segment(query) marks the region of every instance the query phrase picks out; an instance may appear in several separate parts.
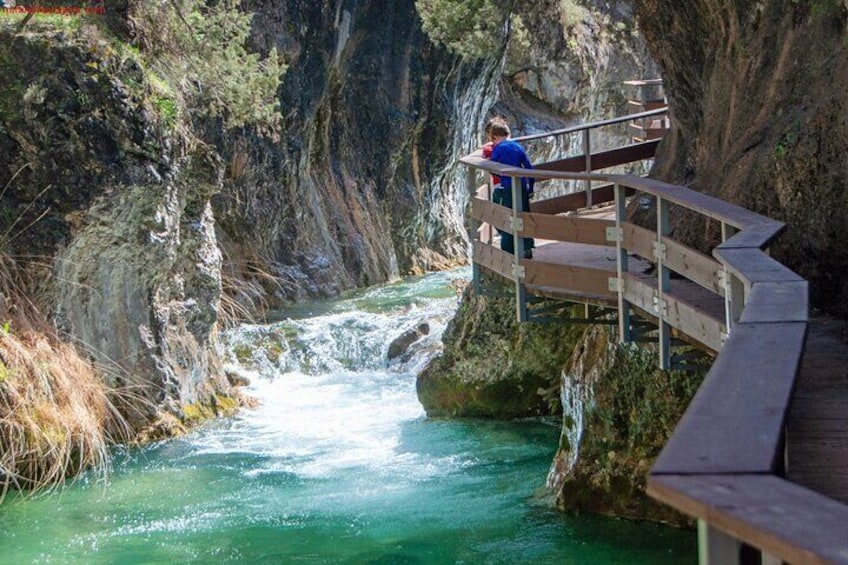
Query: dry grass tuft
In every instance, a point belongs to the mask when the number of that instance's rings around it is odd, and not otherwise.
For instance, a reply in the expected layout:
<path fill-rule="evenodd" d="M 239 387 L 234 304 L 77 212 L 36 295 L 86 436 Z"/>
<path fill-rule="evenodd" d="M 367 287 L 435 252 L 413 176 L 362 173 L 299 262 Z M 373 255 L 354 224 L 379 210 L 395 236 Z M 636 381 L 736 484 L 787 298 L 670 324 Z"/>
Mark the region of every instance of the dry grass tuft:
<path fill-rule="evenodd" d="M 224 265 L 221 270 L 222 282 L 221 302 L 218 310 L 219 320 L 223 327 L 228 328 L 242 322 L 255 322 L 256 318 L 264 318 L 270 309 L 269 298 L 274 294 L 284 295 L 293 290 L 293 283 L 268 271 L 266 266 L 272 263 L 256 256 L 246 250 L 237 248 L 237 253 L 225 255 Z"/>
<path fill-rule="evenodd" d="M 60 341 L 52 327 L 28 298 L 25 290 L 26 276 L 15 260 L 0 252 L 0 502 L 10 490 L 34 490 L 62 483 L 68 477 L 90 467 L 105 468 L 109 460 L 108 448 L 113 442 L 127 438 L 129 431 L 124 421 L 109 398 L 110 391 L 98 376 L 92 363 L 78 353 L 74 347 Z"/>
<path fill-rule="evenodd" d="M 115 440 L 126 435 L 127 431 L 122 419 L 111 403 L 105 386 L 95 373 L 93 365 L 82 357 L 69 345 L 57 342 L 42 333 L 30 331 L 17 335 L 5 328 L 0 336 L 0 501 L 11 488 L 31 490 L 62 483 L 66 477 L 90 467 L 105 467 L 109 459 L 108 447 Z"/>

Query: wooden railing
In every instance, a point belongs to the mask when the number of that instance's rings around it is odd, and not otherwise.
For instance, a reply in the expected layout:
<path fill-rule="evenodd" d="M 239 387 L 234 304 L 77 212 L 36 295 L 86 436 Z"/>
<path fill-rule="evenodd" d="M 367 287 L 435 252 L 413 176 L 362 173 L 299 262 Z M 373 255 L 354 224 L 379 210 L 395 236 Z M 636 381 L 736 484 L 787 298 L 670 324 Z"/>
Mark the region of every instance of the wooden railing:
<path fill-rule="evenodd" d="M 617 304 L 620 341 L 629 340 L 631 309 L 657 319 L 660 365 L 667 368 L 670 358 L 670 331 L 674 328 L 718 353 L 704 381 L 650 472 L 646 488 L 651 496 L 698 520 L 701 563 L 848 563 L 848 507 L 781 478 L 785 473 L 784 420 L 804 347 L 808 316 L 808 283 L 767 254 L 767 245 L 783 230 L 783 224 L 740 207 L 684 187 L 635 176 L 590 172 L 615 159 L 588 154 L 541 164 L 533 171 L 505 166 L 482 158 L 478 151 L 460 159 L 471 169 L 513 178 L 513 200 L 520 208 L 519 177 L 575 180 L 606 184 L 582 194 L 560 197 L 554 202 L 533 202 L 529 211 L 501 207 L 485 200 L 485 190 L 474 196 L 472 207 L 472 233 L 479 233 L 480 223 L 487 223 L 514 235 L 516 255 L 508 254 L 484 241 L 474 240 L 473 255 L 475 282 L 484 267 L 514 282 L 518 320 L 527 320 L 525 298 L 528 288 L 554 287 L 578 297 L 599 296 Z M 608 271 L 559 265 L 521 258 L 522 236 L 616 247 L 616 270 L 612 277 Z M 722 241 L 707 256 L 674 240 L 669 235 L 668 209 L 674 204 L 716 221 L 721 227 Z M 671 271 L 724 299 L 724 320 L 718 321 L 688 306 L 670 291 Z M 626 204 L 633 198 L 653 198 L 657 228 L 648 230 L 627 221 Z M 604 201 L 614 203 L 615 220 L 606 221 L 555 214 Z M 656 282 L 628 274 L 628 256 L 637 255 L 656 263 Z M 604 154 L 635 155 L 644 150 L 631 145 Z M 581 162 L 583 172 L 572 172 Z M 582 128 L 559 131 L 573 133 Z"/>

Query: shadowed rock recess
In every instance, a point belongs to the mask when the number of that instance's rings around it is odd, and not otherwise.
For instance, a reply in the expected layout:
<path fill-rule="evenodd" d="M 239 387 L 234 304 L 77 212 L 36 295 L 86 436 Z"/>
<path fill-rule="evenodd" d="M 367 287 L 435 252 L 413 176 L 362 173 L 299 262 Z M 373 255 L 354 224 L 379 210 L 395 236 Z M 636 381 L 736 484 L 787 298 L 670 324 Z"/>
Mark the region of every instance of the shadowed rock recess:
<path fill-rule="evenodd" d="M 848 269 L 848 248 L 841 243 L 848 228 L 848 160 L 844 159 L 848 141 L 848 64 L 848 8 L 842 0 L 730 2 L 704 0 L 682 3 L 667 0 L 638 0 L 634 5 L 647 43 L 661 66 L 671 108 L 672 132 L 660 147 L 654 176 L 712 194 L 786 223 L 789 227 L 772 249 L 774 257 L 810 281 L 812 304 L 842 317 L 848 314 L 848 288 L 844 275 Z M 695 243 L 704 239 L 704 223 L 677 219 L 674 235 Z M 708 242 L 718 238 L 718 226 L 710 225 L 706 231 Z"/>

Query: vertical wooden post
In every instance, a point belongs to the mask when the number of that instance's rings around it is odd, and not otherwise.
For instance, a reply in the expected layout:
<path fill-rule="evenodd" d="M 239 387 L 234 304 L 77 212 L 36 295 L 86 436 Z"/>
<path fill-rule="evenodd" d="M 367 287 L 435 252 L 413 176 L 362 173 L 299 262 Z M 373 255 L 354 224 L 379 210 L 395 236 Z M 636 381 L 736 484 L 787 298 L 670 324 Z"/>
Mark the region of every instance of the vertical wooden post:
<path fill-rule="evenodd" d="M 740 565 L 740 559 L 741 543 L 736 539 L 710 526 L 702 520 L 698 520 L 699 565 Z"/>
<path fill-rule="evenodd" d="M 657 289 L 657 302 L 656 307 L 657 311 L 659 334 L 658 338 L 660 362 L 660 369 L 669 370 L 671 362 L 670 339 L 671 327 L 665 320 L 667 316 L 667 303 L 664 295 L 670 291 L 670 270 L 665 266 L 666 248 L 662 238 L 670 233 L 668 205 L 661 197 L 657 195 L 657 238 L 654 251 L 656 262 L 658 280 Z"/>
<path fill-rule="evenodd" d="M 745 296 L 745 290 L 742 281 L 724 266 L 725 292 L 725 307 L 726 327 L 729 334 L 733 325 L 739 320 L 744 306 Z M 723 222 L 721 223 L 722 239 L 723 243 L 738 232 L 736 228 Z"/>
<path fill-rule="evenodd" d="M 488 202 L 493 202 L 493 194 L 494 188 L 493 181 L 491 175 L 487 175 L 487 192 L 486 197 Z M 486 224 L 488 233 L 488 238 L 486 243 L 490 245 L 494 245 L 494 236 L 495 230 L 491 224 Z"/>
<path fill-rule="evenodd" d="M 524 244 L 524 239 L 519 234 L 523 227 L 523 223 L 519 217 L 519 213 L 523 212 L 522 188 L 519 177 L 512 177 L 512 227 L 514 244 L 513 269 L 513 275 L 515 283 L 516 312 L 517 322 L 526 322 L 528 318 L 526 298 L 526 289 L 524 285 L 524 267 L 520 265 L 521 258 L 523 258 L 525 249 Z"/>
<path fill-rule="evenodd" d="M 624 277 L 628 270 L 628 254 L 623 245 L 623 224 L 626 213 L 626 187 L 616 184 L 614 188 L 616 240 L 616 276 L 618 280 L 617 296 L 619 337 L 619 343 L 625 343 L 631 341 L 630 326 L 630 310 L 628 302 L 624 299 Z"/>
<path fill-rule="evenodd" d="M 590 131 L 588 128 L 583 131 L 583 148 L 585 160 L 585 172 L 590 173 L 592 172 L 591 152 Z M 584 181 L 586 197 L 586 207 L 589 208 L 592 206 L 592 189 L 591 180 L 587 179 Z"/>

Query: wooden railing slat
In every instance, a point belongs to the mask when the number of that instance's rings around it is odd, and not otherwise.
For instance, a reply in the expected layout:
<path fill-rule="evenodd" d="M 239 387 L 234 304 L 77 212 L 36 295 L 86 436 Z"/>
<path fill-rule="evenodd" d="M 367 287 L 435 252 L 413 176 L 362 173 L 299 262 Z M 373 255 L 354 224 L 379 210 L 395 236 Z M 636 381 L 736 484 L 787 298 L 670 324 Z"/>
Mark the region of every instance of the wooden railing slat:
<path fill-rule="evenodd" d="M 647 488 L 649 495 L 690 515 L 708 522 L 715 527 L 762 550 L 766 553 L 789 563 L 811 565 L 821 564 L 848 563 L 848 507 L 813 491 L 770 475 L 653 475 L 648 478 Z"/>
<path fill-rule="evenodd" d="M 614 226 L 614 221 L 609 220 L 584 218 L 577 216 L 553 216 L 545 214 L 531 213 L 521 213 L 524 227 L 518 235 L 558 241 L 577 242 L 586 244 L 607 246 L 612 244 L 606 240 L 606 228 Z"/>
<path fill-rule="evenodd" d="M 629 177 L 621 183 L 633 188 L 653 194 L 661 194 L 663 199 L 696 211 L 702 214 L 730 224 L 739 229 L 744 229 L 749 226 L 761 225 L 770 220 L 754 212 L 712 196 L 683 187 L 644 177 Z M 614 174 L 610 182 L 617 182 Z M 778 221 L 773 223 L 780 225 Z"/>
<path fill-rule="evenodd" d="M 511 209 L 499 205 L 488 201 L 473 197 L 472 202 L 471 216 L 475 219 L 499 229 L 510 232 L 512 231 L 511 224 L 512 213 Z"/>
<path fill-rule="evenodd" d="M 768 323 L 764 324 L 739 324 L 735 326 L 677 427 L 652 468 L 653 474 L 773 473 L 783 427 L 783 421 L 799 364 L 806 331 L 806 323 Z"/>
<path fill-rule="evenodd" d="M 609 290 L 609 278 L 615 274 L 611 271 L 568 265 L 562 265 L 537 261 L 523 261 L 526 271 L 525 284 L 534 286 L 547 287 L 565 288 L 574 293 L 583 293 L 598 296 L 613 297 L 614 293 Z"/>
<path fill-rule="evenodd" d="M 723 269 L 722 264 L 710 257 L 667 237 L 663 237 L 662 241 L 666 246 L 667 254 L 664 264 L 674 271 L 697 283 L 708 290 L 722 296 L 726 293 L 720 283 L 719 274 Z"/>
<path fill-rule="evenodd" d="M 479 242 L 475 242 L 473 248 L 473 260 L 480 265 L 493 271 L 498 274 L 512 280 L 512 266 L 513 256 L 496 247 Z"/>
<path fill-rule="evenodd" d="M 721 350 L 721 337 L 725 325 L 708 313 L 682 299 L 676 298 L 672 292 L 664 295 L 668 305 L 665 320 L 668 324 L 686 334 L 695 340 L 715 351 Z M 654 300 L 657 288 L 654 280 L 649 281 L 637 275 L 627 274 L 625 278 L 625 299 L 634 306 L 656 317 L 658 313 Z"/>
<path fill-rule="evenodd" d="M 660 139 L 651 140 L 632 144 L 606 151 L 591 153 L 591 170 L 595 171 L 651 158 L 655 155 Z M 578 155 L 567 158 L 542 163 L 534 164 L 535 168 L 539 170 L 566 172 L 586 172 L 586 155 Z"/>
<path fill-rule="evenodd" d="M 653 252 L 653 243 L 658 240 L 654 231 L 643 228 L 629 222 L 621 222 L 623 234 L 623 245 L 628 252 L 636 254 L 650 261 L 654 261 Z"/>
<path fill-rule="evenodd" d="M 540 198 L 540 196 L 544 196 L 544 192 L 536 192 L 538 200 L 532 200 L 530 204 L 530 211 L 534 213 L 553 214 L 558 214 L 566 212 L 575 211 L 585 208 L 586 202 L 586 191 L 581 191 L 568 194 L 547 198 Z M 591 194 L 591 201 L 594 206 L 613 202 L 614 198 L 614 184 L 606 184 L 592 189 Z M 632 196 L 635 191 L 629 190 L 626 196 Z"/>

